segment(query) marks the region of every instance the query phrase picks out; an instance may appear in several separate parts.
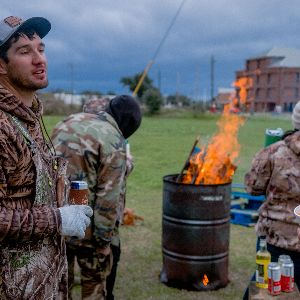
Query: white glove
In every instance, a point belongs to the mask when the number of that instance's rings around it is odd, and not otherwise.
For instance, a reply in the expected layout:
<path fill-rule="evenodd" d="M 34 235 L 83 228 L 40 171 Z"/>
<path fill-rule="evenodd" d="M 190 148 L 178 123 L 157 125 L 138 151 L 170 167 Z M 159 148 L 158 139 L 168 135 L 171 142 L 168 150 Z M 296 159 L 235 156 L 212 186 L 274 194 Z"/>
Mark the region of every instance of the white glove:
<path fill-rule="evenodd" d="M 93 212 L 92 208 L 86 205 L 69 205 L 71 206 L 66 206 L 59 208 L 59 209 L 61 216 L 62 222 L 61 231 L 61 235 L 66 236 L 76 236 L 81 239 L 84 238 L 86 229 L 90 224 L 90 218 L 93 214 Z"/>

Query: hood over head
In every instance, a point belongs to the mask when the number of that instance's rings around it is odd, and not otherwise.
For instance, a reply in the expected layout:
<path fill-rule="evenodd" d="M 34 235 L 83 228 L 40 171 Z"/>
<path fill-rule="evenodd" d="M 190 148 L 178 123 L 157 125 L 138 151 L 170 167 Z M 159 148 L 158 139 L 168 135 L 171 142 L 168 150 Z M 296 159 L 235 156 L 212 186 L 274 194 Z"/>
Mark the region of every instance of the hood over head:
<path fill-rule="evenodd" d="M 133 97 L 126 95 L 117 96 L 110 101 L 108 106 L 105 111 L 110 114 L 115 120 L 125 139 L 132 135 L 139 127 L 141 123 L 142 117 L 140 107 L 137 101 Z"/>

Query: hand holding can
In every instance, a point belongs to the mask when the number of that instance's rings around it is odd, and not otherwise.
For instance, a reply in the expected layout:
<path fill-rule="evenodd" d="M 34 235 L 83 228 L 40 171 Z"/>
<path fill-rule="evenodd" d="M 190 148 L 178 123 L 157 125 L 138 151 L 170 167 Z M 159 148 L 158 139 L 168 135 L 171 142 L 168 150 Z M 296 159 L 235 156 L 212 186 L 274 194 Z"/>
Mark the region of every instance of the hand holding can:
<path fill-rule="evenodd" d="M 83 181 L 72 181 L 71 183 L 69 197 L 69 203 L 75 205 L 88 205 L 88 186 L 87 182 Z"/>

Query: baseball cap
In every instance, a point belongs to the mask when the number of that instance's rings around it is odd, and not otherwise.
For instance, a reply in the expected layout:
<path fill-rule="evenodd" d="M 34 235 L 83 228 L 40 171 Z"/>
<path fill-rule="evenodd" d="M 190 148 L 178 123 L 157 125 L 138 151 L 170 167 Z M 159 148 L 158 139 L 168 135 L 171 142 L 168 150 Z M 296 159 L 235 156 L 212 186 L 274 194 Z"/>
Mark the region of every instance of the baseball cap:
<path fill-rule="evenodd" d="M 19 17 L 14 16 L 10 16 L 0 21 L 0 47 L 4 45 L 10 38 L 14 33 L 21 30 L 21 29 L 25 29 L 27 28 L 32 29 L 42 38 L 47 35 L 51 28 L 51 24 L 50 23 L 47 19 L 40 17 L 33 17 L 26 20 L 23 20 Z"/>

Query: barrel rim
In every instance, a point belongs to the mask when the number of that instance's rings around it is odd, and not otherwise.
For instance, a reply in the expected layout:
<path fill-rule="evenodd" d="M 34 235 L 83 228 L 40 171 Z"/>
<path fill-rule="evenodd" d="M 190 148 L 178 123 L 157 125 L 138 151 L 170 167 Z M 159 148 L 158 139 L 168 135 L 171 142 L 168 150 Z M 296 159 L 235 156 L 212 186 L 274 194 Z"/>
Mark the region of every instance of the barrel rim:
<path fill-rule="evenodd" d="M 168 216 L 164 214 L 163 215 L 163 220 L 168 222 L 171 223 L 187 225 L 221 225 L 229 223 L 230 219 L 230 216 L 225 218 L 219 219 L 200 220 L 188 219 L 182 219 Z"/>
<path fill-rule="evenodd" d="M 171 174 L 163 176 L 163 181 L 166 182 L 176 184 L 176 185 L 189 186 L 196 187 L 194 186 L 201 187 L 207 187 L 211 186 L 213 187 L 220 186 L 224 186 L 231 185 L 232 183 L 232 181 L 226 183 L 212 184 L 196 184 L 188 183 L 176 182 L 176 180 L 172 180 L 169 178 L 178 178 L 176 177 L 180 174 Z"/>
<path fill-rule="evenodd" d="M 209 255 L 201 255 L 203 256 L 197 255 L 187 255 L 172 251 L 169 250 L 164 247 L 162 247 L 162 254 L 166 256 L 175 259 L 180 260 L 197 261 L 210 262 L 212 263 L 218 260 L 225 258 L 229 256 L 229 251 L 225 251 L 220 253 Z"/>

